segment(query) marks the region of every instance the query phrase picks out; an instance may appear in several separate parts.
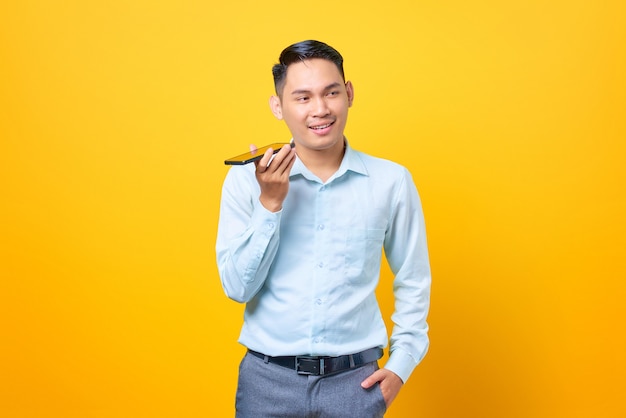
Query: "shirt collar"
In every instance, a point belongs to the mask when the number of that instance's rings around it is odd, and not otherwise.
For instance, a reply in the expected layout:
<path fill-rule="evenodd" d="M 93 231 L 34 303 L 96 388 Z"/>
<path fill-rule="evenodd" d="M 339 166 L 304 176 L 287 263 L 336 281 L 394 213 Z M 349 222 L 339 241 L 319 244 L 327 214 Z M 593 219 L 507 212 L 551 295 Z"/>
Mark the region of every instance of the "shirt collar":
<path fill-rule="evenodd" d="M 328 181 L 329 182 L 344 175 L 349 171 L 355 172 L 355 173 L 367 176 L 368 174 L 366 167 L 361 158 L 358 151 L 354 150 L 349 144 L 348 140 L 345 138 L 345 152 L 342 161 L 338 170 Z M 316 180 L 317 178 L 302 162 L 297 156 L 296 160 L 290 173 L 290 177 L 301 175 L 310 180 Z"/>

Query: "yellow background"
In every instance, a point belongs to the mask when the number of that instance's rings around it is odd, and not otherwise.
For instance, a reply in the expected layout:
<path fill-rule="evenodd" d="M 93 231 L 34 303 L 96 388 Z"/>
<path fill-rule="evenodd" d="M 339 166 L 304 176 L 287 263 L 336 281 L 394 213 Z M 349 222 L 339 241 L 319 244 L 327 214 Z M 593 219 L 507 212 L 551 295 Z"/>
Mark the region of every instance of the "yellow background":
<path fill-rule="evenodd" d="M 214 246 L 221 182 L 227 170 L 222 160 L 257 144 L 290 139 L 286 127 L 272 117 L 266 102 L 273 90 L 270 68 L 285 45 L 308 38 L 324 40 L 342 51 L 356 94 L 346 134 L 355 148 L 401 162 L 411 170 L 425 206 L 434 281 L 430 317 L 432 348 L 390 410 L 388 417 L 625 417 L 626 318 L 626 185 L 626 13 L 622 1 L 281 1 L 63 1 L 23 0 L 0 4 L 0 417 L 232 417 L 238 364 L 244 350 L 236 343 L 243 308 L 223 295 L 216 272 Z M 385 313 L 391 313 L 390 274 L 385 270 L 379 296 Z"/>

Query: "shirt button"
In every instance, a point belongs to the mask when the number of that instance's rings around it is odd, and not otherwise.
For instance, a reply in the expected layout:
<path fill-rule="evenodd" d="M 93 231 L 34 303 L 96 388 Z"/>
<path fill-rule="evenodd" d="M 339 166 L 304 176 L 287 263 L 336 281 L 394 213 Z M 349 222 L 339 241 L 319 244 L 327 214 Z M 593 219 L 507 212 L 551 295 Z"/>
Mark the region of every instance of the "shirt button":
<path fill-rule="evenodd" d="M 319 268 L 323 268 L 324 267 L 324 263 L 323 262 L 319 262 L 318 265 Z"/>
<path fill-rule="evenodd" d="M 318 300 L 317 298 L 315 302 L 317 305 L 321 305 L 322 304 L 322 300 L 318 298 Z"/>
<path fill-rule="evenodd" d="M 321 225 L 318 225 L 318 230 L 322 231 L 323 229 L 324 231 L 325 227 L 323 224 L 319 224 Z"/>
<path fill-rule="evenodd" d="M 273 229 L 274 227 L 274 223 L 268 223 L 267 226 L 268 229 Z"/>
<path fill-rule="evenodd" d="M 319 191 L 325 191 L 326 190 L 326 186 L 321 186 L 323 187 L 320 187 Z"/>

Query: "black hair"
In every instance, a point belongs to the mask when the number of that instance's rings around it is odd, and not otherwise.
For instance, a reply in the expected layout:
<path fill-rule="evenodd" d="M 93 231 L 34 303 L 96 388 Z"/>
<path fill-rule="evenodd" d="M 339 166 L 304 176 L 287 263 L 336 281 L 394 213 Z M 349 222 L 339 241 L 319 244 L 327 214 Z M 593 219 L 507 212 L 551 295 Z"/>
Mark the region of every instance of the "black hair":
<path fill-rule="evenodd" d="M 345 82 L 345 77 L 343 67 L 343 58 L 339 52 L 330 46 L 322 42 L 314 40 L 307 40 L 296 43 L 284 49 L 280 55 L 279 59 L 279 63 L 275 64 L 272 69 L 276 94 L 282 97 L 282 92 L 285 82 L 287 71 L 289 65 L 309 59 L 319 58 L 333 62 L 337 67 Z"/>

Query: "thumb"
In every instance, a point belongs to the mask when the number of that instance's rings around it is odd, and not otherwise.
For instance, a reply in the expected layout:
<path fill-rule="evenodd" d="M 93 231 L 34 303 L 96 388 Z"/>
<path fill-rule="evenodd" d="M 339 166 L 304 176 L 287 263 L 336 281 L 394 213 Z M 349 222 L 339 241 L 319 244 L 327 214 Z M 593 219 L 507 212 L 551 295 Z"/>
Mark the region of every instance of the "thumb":
<path fill-rule="evenodd" d="M 367 389 L 371 387 L 375 384 L 380 380 L 379 375 L 379 371 L 377 371 L 368 377 L 363 381 L 361 383 L 362 388 Z"/>

